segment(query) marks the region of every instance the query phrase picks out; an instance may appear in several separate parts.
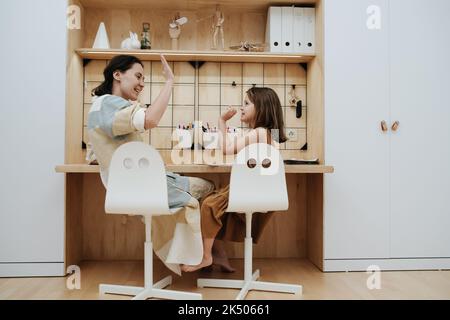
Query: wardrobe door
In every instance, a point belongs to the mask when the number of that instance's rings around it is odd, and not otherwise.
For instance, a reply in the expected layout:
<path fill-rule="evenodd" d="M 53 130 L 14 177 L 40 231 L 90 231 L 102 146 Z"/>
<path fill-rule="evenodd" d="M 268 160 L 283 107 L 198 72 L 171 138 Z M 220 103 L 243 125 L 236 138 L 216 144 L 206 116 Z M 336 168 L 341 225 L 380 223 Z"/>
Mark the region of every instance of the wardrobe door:
<path fill-rule="evenodd" d="M 66 54 L 67 42 L 66 11 L 67 5 L 66 1 L 45 0 L 16 0 L 14 1 L 2 1 L 0 12 L 0 27 L 3 36 L 2 41 L 8 45 L 0 50 L 0 61 L 2 61 L 2 96 L 0 126 L 4 142 L 0 164 L 1 175 L 0 184 L 0 276 L 55 276 L 64 274 L 64 176 L 55 172 L 55 165 L 64 163 Z"/>
<path fill-rule="evenodd" d="M 381 130 L 381 121 L 389 122 L 388 20 L 388 0 L 325 0 L 324 4 L 325 26 L 324 42 L 325 52 L 325 149 L 326 163 L 335 166 L 335 173 L 324 176 L 324 190 L 325 194 L 324 207 L 325 259 L 387 258 L 389 254 L 389 136 Z"/>
<path fill-rule="evenodd" d="M 450 20 L 448 16 L 450 12 L 450 0 L 396 0 L 390 1 L 391 19 L 391 34 L 390 38 L 391 58 L 391 122 L 399 121 L 398 129 L 391 132 L 391 216 L 391 256 L 395 258 L 404 257 L 418 258 L 423 257 L 450 257 L 450 104 L 449 100 L 450 80 Z"/>

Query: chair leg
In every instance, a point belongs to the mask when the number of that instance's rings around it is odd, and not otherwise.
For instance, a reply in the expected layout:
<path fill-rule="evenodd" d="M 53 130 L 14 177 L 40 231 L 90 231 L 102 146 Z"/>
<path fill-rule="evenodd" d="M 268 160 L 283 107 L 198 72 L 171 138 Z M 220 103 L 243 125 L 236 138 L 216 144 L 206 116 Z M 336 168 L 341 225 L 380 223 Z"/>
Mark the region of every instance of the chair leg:
<path fill-rule="evenodd" d="M 133 296 L 138 294 L 145 289 L 142 287 L 126 286 L 118 285 L 100 284 L 99 287 L 99 292 L 101 295 L 106 294 L 128 295 L 132 295 Z"/>
<path fill-rule="evenodd" d="M 135 296 L 132 300 L 145 300 L 151 298 L 163 299 L 180 300 L 202 300 L 202 294 L 170 290 L 162 289 L 145 289 L 139 294 Z"/>
<path fill-rule="evenodd" d="M 172 284 L 172 277 L 168 276 L 159 281 L 155 284 L 153 284 L 153 251 L 151 239 L 151 216 L 145 216 L 145 230 L 146 236 L 144 260 L 144 287 L 139 287 L 115 285 L 109 285 L 101 284 L 99 287 L 99 292 L 101 295 L 107 293 L 123 295 L 131 295 L 133 300 L 144 300 L 150 298 L 192 300 L 202 300 L 202 294 L 162 289 Z"/>
<path fill-rule="evenodd" d="M 302 286 L 300 285 L 296 285 L 279 283 L 267 282 L 257 281 L 253 281 L 252 284 L 252 289 L 257 290 L 266 291 L 279 292 L 297 294 L 302 294 Z"/>
<path fill-rule="evenodd" d="M 246 232 L 245 245 L 244 268 L 244 280 L 213 279 L 197 279 L 197 286 L 201 288 L 206 287 L 229 288 L 238 289 L 236 288 L 241 288 L 241 289 L 235 300 L 244 300 L 247 294 L 251 290 L 267 291 L 298 294 L 302 294 L 302 286 L 299 285 L 265 282 L 258 281 L 261 272 L 257 269 L 252 274 L 252 251 L 251 222 L 252 213 L 246 213 Z"/>
<path fill-rule="evenodd" d="M 172 276 L 168 276 L 159 281 L 155 284 L 154 283 L 153 288 L 158 289 L 162 289 L 170 285 L 171 285 L 172 281 Z"/>
<path fill-rule="evenodd" d="M 245 282 L 244 280 L 237 280 L 217 279 L 198 279 L 197 282 L 197 287 L 201 288 L 208 287 L 232 288 L 236 289 L 241 288 L 242 288 Z"/>

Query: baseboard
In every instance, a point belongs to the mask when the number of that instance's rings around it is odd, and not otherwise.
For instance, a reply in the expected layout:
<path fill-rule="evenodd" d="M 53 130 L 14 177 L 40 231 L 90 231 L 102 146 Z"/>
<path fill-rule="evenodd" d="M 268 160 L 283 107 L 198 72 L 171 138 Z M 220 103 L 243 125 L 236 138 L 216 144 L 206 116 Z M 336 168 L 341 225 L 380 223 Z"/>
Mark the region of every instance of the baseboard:
<path fill-rule="evenodd" d="M 367 271 L 368 266 L 378 266 L 380 270 L 387 271 L 414 270 L 445 270 L 450 269 L 450 258 L 413 258 L 411 259 L 353 259 L 331 260 L 324 260 L 324 272 L 341 271 Z"/>
<path fill-rule="evenodd" d="M 0 263 L 0 277 L 34 277 L 57 276 L 64 276 L 66 273 L 64 269 L 64 263 L 59 263 Z"/>

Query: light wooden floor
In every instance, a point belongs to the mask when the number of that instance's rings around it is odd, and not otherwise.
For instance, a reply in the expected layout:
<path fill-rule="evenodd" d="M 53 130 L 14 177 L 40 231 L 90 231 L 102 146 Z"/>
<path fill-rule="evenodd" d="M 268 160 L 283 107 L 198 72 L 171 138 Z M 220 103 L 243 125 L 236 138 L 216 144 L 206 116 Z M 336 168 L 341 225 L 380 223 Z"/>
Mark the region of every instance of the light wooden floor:
<path fill-rule="evenodd" d="M 254 269 L 259 268 L 261 272 L 260 280 L 303 284 L 303 295 L 282 294 L 251 291 L 247 297 L 249 299 L 450 299 L 450 271 L 433 271 L 381 272 L 381 290 L 369 290 L 365 284 L 369 275 L 364 272 L 334 273 L 322 273 L 306 259 L 254 259 Z M 81 271 L 81 290 L 67 290 L 65 277 L 36 278 L 0 278 L 0 299 L 129 299 L 129 297 L 113 295 L 98 296 L 98 285 L 102 283 L 134 285 L 143 286 L 143 261 L 133 261 L 129 262 L 84 262 L 80 265 Z M 234 299 L 239 291 L 231 289 L 196 288 L 196 279 L 200 277 L 241 278 L 243 269 L 242 260 L 233 260 L 232 264 L 239 269 L 235 274 L 226 274 L 218 271 L 208 272 L 203 271 L 190 274 L 186 274 L 181 277 L 174 275 L 171 290 L 183 290 L 202 293 L 204 299 Z M 161 262 L 155 261 L 155 273 L 169 275 L 170 271 L 165 271 Z"/>

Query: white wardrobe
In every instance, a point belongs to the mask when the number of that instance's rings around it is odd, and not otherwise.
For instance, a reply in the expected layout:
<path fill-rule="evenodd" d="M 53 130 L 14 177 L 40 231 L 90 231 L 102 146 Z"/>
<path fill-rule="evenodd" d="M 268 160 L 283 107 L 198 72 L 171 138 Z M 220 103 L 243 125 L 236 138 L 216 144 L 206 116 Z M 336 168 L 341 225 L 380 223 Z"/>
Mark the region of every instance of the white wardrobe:
<path fill-rule="evenodd" d="M 325 50 L 324 68 L 325 80 L 325 162 L 334 166 L 335 172 L 324 177 L 324 271 L 366 270 L 372 264 L 384 270 L 450 269 L 450 17 L 450 0 L 324 0 L 325 26 L 324 42 Z"/>
<path fill-rule="evenodd" d="M 66 14 L 67 2 L 59 0 L 16 0 L 0 2 L 0 30 L 3 45 L 0 54 L 2 75 L 1 80 L 1 106 L 0 127 L 3 144 L 1 161 L 0 198 L 0 277 L 37 276 L 64 276 L 64 176 L 55 172 L 55 165 L 64 162 L 66 54 Z"/>

